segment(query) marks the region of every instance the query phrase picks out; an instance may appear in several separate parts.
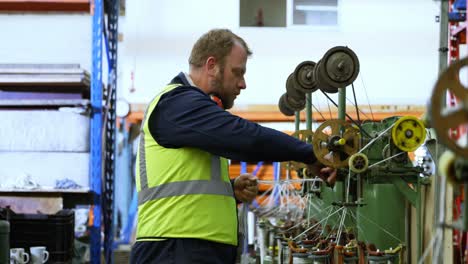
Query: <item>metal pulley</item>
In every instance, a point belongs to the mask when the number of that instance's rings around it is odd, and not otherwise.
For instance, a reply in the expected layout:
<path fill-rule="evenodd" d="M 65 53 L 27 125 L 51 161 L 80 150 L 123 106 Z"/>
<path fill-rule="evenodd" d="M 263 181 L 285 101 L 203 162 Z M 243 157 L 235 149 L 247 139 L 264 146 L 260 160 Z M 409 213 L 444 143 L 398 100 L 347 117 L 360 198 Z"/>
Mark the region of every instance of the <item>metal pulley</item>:
<path fill-rule="evenodd" d="M 359 129 L 349 124 L 343 120 L 328 120 L 323 123 L 315 131 L 312 142 L 315 155 L 320 162 L 325 165 L 330 167 L 339 168 L 348 166 L 348 158 L 359 151 L 360 135 Z"/>
<path fill-rule="evenodd" d="M 393 142 L 395 146 L 401 150 L 406 152 L 410 152 L 414 151 L 424 143 L 426 138 L 426 129 L 422 121 L 412 116 L 404 116 L 399 119 L 395 124 L 392 129 L 391 133 Z"/>
<path fill-rule="evenodd" d="M 460 145 L 458 140 L 459 134 L 456 138 L 451 135 L 451 132 L 458 131 L 459 126 L 468 124 L 468 89 L 460 81 L 460 71 L 462 67 L 468 66 L 468 58 L 466 58 L 452 63 L 439 78 L 436 84 L 431 97 L 431 104 L 430 108 L 432 125 L 435 129 L 439 140 L 446 146 L 456 154 L 465 158 L 468 158 L 468 144 Z M 453 107 L 446 107 L 446 98 L 447 92 L 451 92 L 457 99 L 457 105 Z"/>
<path fill-rule="evenodd" d="M 306 104 L 306 98 L 305 94 L 297 82 L 295 78 L 295 74 L 291 73 L 288 77 L 286 83 L 286 88 L 287 92 L 281 96 L 278 105 L 280 110 L 284 115 L 289 116 L 293 116 L 295 111 L 300 111 L 304 109 Z"/>
<path fill-rule="evenodd" d="M 295 69 L 293 77 L 294 81 L 297 83 L 299 89 L 300 89 L 305 93 L 310 93 L 315 91 L 318 89 L 317 85 L 314 71 L 315 69 L 316 63 L 312 61 L 304 61 L 298 65 Z"/>
<path fill-rule="evenodd" d="M 368 167 L 369 163 L 368 159 L 366 155 L 362 153 L 357 153 L 350 156 L 348 163 L 349 167 L 349 168 L 352 172 L 357 173 L 361 173 L 366 171 Z"/>
<path fill-rule="evenodd" d="M 291 73 L 288 77 L 287 81 L 286 82 L 286 89 L 287 93 L 288 101 L 292 107 L 295 111 L 300 111 L 304 109 L 306 102 L 306 98 L 305 94 L 299 86 L 294 76 L 294 73 Z"/>
<path fill-rule="evenodd" d="M 359 72 L 359 61 L 355 53 L 349 48 L 342 46 L 339 46 L 329 49 L 318 63 L 315 68 L 315 75 L 319 88 L 328 93 L 334 93 L 338 92 L 338 88 L 344 88 L 350 84 L 356 79 Z"/>
<path fill-rule="evenodd" d="M 292 97 L 291 97 L 286 93 L 285 93 L 280 97 L 278 105 L 279 109 L 284 115 L 289 116 L 293 116 L 295 112 L 295 111 L 299 111 L 303 109 L 305 106 L 305 97 L 303 101 L 301 100 L 297 100 Z"/>

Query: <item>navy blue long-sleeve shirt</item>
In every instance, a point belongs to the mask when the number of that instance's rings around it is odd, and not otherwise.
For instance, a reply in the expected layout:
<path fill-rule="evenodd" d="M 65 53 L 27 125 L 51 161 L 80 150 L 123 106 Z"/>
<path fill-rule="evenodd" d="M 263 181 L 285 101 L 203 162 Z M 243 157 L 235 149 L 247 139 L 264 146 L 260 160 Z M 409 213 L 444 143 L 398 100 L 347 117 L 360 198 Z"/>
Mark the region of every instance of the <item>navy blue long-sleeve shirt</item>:
<path fill-rule="evenodd" d="M 191 86 L 184 73 L 180 73 L 170 83 L 178 83 L 182 85 L 162 95 L 155 109 L 150 115 L 148 122 L 150 133 L 161 146 L 168 148 L 193 147 L 233 160 L 248 161 L 285 161 L 292 160 L 310 164 L 316 161 L 312 146 L 286 134 L 273 129 L 267 128 L 234 115 L 219 107 L 210 97 L 197 87 Z"/>

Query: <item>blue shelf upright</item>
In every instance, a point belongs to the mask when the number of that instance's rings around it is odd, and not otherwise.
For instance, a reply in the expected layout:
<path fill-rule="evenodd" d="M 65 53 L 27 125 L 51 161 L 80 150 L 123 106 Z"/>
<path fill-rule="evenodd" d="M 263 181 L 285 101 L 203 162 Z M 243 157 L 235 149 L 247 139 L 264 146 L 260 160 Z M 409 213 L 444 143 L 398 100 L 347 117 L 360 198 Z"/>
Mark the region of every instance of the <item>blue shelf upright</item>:
<path fill-rule="evenodd" d="M 90 184 L 91 190 L 94 194 L 92 217 L 92 225 L 90 229 L 91 264 L 100 264 L 101 254 L 101 204 L 102 182 L 101 178 L 102 174 L 102 125 L 103 121 L 102 114 L 102 101 L 103 97 L 102 88 L 102 50 L 103 46 L 102 42 L 103 36 L 103 5 L 102 0 L 94 0 L 92 24 L 92 57 L 91 90 L 91 100 L 92 114 L 91 119 L 90 150 L 91 154 L 90 161 Z"/>
<path fill-rule="evenodd" d="M 120 1 L 116 0 L 105 1 L 101 0 L 95 0 L 93 8 L 92 34 L 92 60 L 91 103 L 92 108 L 91 127 L 91 141 L 90 180 L 91 190 L 94 194 L 91 234 L 91 263 L 100 263 L 102 245 L 104 249 L 105 263 L 113 264 L 113 259 L 114 223 L 113 215 L 114 207 L 115 168 L 116 118 L 117 62 L 118 28 Z M 102 63 L 104 46 L 108 64 L 107 89 L 103 89 L 103 74 Z M 105 237 L 101 240 L 101 230 Z M 105 100 L 105 108 L 102 106 Z M 103 149 L 103 142 L 106 147 Z M 103 141 L 103 131 L 105 136 Z M 103 166 L 103 156 L 105 162 Z"/>

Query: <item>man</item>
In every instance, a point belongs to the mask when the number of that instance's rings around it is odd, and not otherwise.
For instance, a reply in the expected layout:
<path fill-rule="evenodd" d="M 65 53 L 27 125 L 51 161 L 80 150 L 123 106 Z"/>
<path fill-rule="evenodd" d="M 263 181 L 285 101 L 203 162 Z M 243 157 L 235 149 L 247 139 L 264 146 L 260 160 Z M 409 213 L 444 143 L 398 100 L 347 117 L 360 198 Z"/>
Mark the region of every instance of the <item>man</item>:
<path fill-rule="evenodd" d="M 228 176 L 228 159 L 244 161 L 280 161 L 293 160 L 311 164 L 316 162 L 311 145 L 272 129 L 266 128 L 233 115 L 224 110 L 232 107 L 236 98 L 246 86 L 245 76 L 247 59 L 252 53 L 243 39 L 226 29 L 210 30 L 196 42 L 192 50 L 189 61 L 190 66 L 189 74 L 180 73 L 150 103 L 145 114 L 137 159 L 137 176 L 136 181 L 139 202 L 138 213 L 137 241 L 132 250 L 131 263 L 164 263 L 188 264 L 192 263 L 221 264 L 231 264 L 235 262 L 238 230 L 236 207 L 236 199 L 247 203 L 255 198 L 257 191 L 256 178 L 247 174 L 239 176 L 231 183 Z M 321 173 L 336 175 L 330 168 L 324 168 Z"/>

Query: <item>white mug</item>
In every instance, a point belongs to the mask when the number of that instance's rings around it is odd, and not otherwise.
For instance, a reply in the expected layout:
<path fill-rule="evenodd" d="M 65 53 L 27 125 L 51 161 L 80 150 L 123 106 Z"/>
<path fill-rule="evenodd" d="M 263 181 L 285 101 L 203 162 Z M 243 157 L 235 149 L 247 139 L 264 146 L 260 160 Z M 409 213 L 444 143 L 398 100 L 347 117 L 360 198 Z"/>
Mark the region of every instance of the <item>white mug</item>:
<path fill-rule="evenodd" d="M 13 263 L 18 264 L 24 264 L 28 262 L 29 260 L 29 254 L 25 252 L 23 248 L 13 248 L 11 249 L 10 250 L 10 258 Z"/>
<path fill-rule="evenodd" d="M 46 263 L 49 257 L 49 253 L 44 246 L 38 246 L 34 247 L 30 247 L 30 250 L 32 262 L 34 264 L 41 264 Z"/>

